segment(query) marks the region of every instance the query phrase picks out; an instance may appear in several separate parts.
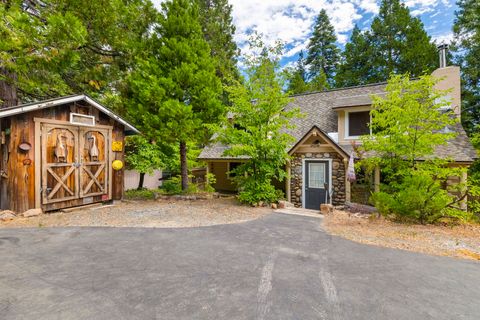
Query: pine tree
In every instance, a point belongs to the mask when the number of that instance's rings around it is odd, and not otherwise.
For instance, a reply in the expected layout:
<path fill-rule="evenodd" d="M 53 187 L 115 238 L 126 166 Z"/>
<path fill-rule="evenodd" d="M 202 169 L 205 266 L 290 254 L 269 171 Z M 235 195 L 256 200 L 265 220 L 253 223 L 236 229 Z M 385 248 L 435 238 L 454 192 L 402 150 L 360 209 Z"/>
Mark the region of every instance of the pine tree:
<path fill-rule="evenodd" d="M 0 98 L 4 106 L 16 104 L 21 100 L 25 102 L 66 94 L 85 92 L 98 96 L 113 91 L 114 86 L 118 85 L 124 72 L 131 67 L 138 48 L 155 18 L 156 13 L 151 3 L 143 0 L 138 0 L 125 2 L 113 0 L 87 2 L 80 0 L 56 0 L 42 1 L 2 0 L 0 4 L 0 48 L 1 54 L 0 85 Z"/>
<path fill-rule="evenodd" d="M 307 73 L 305 67 L 305 60 L 303 51 L 301 51 L 295 67 L 288 70 L 287 71 L 288 92 L 292 94 L 297 94 L 305 92 L 309 90 L 306 80 L 307 80 Z"/>
<path fill-rule="evenodd" d="M 419 18 L 412 17 L 408 8 L 398 0 L 383 0 L 381 4 L 379 15 L 373 20 L 369 34 L 369 39 L 373 46 L 371 72 L 369 76 L 368 82 L 375 82 L 386 81 L 389 77 L 391 73 L 401 74 L 409 72 L 412 77 L 417 77 L 423 74 L 433 71 L 437 66 L 438 61 L 436 47 L 430 40 L 430 38 L 424 29 L 423 24 Z"/>
<path fill-rule="evenodd" d="M 470 134 L 480 134 L 480 39 L 480 5 L 478 1 L 474 0 L 461 0 L 457 2 L 459 9 L 455 14 L 454 30 L 456 42 L 454 47 L 457 52 L 457 63 L 461 66 L 462 76 L 462 121 L 466 130 Z"/>
<path fill-rule="evenodd" d="M 306 62 L 309 68 L 309 79 L 316 79 L 317 87 L 320 82 L 319 80 L 323 78 L 322 73 L 330 86 L 333 86 L 336 68 L 340 58 L 340 51 L 336 44 L 337 39 L 333 25 L 331 24 L 326 11 L 322 8 L 316 19 L 315 24 L 311 38 L 307 47 L 308 51 Z"/>
<path fill-rule="evenodd" d="M 217 76 L 221 78 L 223 84 L 227 84 L 227 79 L 231 77 L 238 78 L 239 74 L 237 67 L 237 59 L 239 52 L 237 45 L 233 39 L 235 32 L 235 27 L 233 23 L 232 12 L 232 7 L 227 0 L 196 0 L 199 7 L 199 17 L 205 39 L 210 47 L 212 57 L 216 59 L 216 68 Z"/>
<path fill-rule="evenodd" d="M 158 25 L 151 40 L 150 48 L 143 57 L 136 70 L 129 76 L 128 85 L 123 93 L 128 102 L 128 110 L 130 118 L 136 119 L 144 133 L 153 139 L 179 145 L 182 190 L 186 190 L 188 186 L 187 146 L 204 142 L 210 137 L 208 125 L 217 122 L 224 110 L 220 98 L 222 92 L 220 79 L 216 76 L 215 61 L 211 56 L 210 48 L 204 38 L 199 20 L 198 7 L 194 2 L 187 0 L 171 0 L 163 3 Z"/>
<path fill-rule="evenodd" d="M 370 41 L 365 32 L 362 32 L 356 25 L 353 30 L 349 41 L 345 46 L 345 48 L 342 54 L 342 61 L 339 65 L 337 73 L 335 78 L 337 87 L 342 87 L 359 85 L 367 83 L 373 70 L 371 67 L 372 48 Z"/>

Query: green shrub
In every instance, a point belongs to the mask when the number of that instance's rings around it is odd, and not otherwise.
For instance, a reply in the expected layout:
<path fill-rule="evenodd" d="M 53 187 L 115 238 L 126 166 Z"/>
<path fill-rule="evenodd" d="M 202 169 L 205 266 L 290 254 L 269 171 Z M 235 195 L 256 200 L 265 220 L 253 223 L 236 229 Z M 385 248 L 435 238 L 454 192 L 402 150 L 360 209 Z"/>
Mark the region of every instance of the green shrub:
<path fill-rule="evenodd" d="M 449 206 L 453 201 L 454 196 L 448 194 L 446 190 L 441 188 L 440 182 L 425 174 L 417 174 L 405 177 L 404 181 L 397 185 L 397 191 L 392 193 L 380 192 L 372 194 L 371 200 L 382 215 L 387 216 L 392 216 L 399 220 L 420 222 L 421 224 L 437 222 L 439 219 L 446 218 L 465 221 L 470 219 L 471 214 L 453 207 Z"/>
<path fill-rule="evenodd" d="M 192 194 L 199 193 L 200 191 L 199 185 L 196 183 L 189 183 L 187 189 L 182 193 Z M 195 177 L 192 175 L 188 177 L 190 178 Z"/>
<path fill-rule="evenodd" d="M 260 183 L 252 179 L 247 179 L 243 185 L 241 190 L 239 190 L 238 198 L 241 202 L 250 204 L 255 205 L 260 202 L 271 203 L 275 203 L 283 198 L 283 193 L 281 190 L 275 189 L 275 187 L 269 183 Z"/>
<path fill-rule="evenodd" d="M 372 194 L 370 198 L 370 202 L 374 205 L 380 214 L 387 217 L 393 214 L 392 210 L 394 206 L 394 201 L 395 201 L 392 195 L 385 192 L 377 192 Z"/>
<path fill-rule="evenodd" d="M 153 200 L 155 197 L 155 190 L 143 189 L 137 190 L 139 189 L 133 189 L 125 191 L 125 198 L 131 200 Z"/>
<path fill-rule="evenodd" d="M 204 188 L 206 192 L 215 192 L 215 190 L 213 186 L 216 182 L 216 178 L 214 174 L 212 173 L 207 173 L 205 177 L 206 181 L 205 182 L 205 188 Z"/>
<path fill-rule="evenodd" d="M 172 178 L 163 182 L 161 187 L 160 187 L 165 193 L 170 194 L 178 194 L 182 193 L 181 182 L 181 178 L 177 176 L 176 177 L 172 177 Z"/>

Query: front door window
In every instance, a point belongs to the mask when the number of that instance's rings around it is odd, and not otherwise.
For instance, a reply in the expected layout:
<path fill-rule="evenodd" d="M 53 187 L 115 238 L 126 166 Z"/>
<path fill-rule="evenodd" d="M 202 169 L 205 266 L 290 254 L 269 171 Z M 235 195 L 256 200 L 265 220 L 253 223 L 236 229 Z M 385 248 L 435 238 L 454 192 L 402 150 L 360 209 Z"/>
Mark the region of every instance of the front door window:
<path fill-rule="evenodd" d="M 325 163 L 316 163 L 312 162 L 314 163 L 309 163 L 309 175 L 308 184 L 309 188 L 324 188 L 325 180 Z"/>

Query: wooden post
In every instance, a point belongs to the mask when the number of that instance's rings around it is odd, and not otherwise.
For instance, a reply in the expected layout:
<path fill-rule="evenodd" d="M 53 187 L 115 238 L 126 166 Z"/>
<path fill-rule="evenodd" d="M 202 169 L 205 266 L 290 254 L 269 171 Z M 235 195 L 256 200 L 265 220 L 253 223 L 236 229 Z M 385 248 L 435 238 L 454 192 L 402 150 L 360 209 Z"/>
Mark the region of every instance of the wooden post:
<path fill-rule="evenodd" d="M 347 177 L 348 159 L 346 158 L 343 159 L 345 171 L 345 201 L 346 203 L 350 203 L 351 201 L 351 184 Z"/>
<path fill-rule="evenodd" d="M 375 192 L 379 192 L 380 190 L 380 169 L 377 165 L 377 167 L 375 167 L 374 178 L 374 190 Z"/>
<path fill-rule="evenodd" d="M 209 183 L 209 178 L 208 178 L 210 171 L 210 162 L 206 162 L 206 167 L 205 182 L 205 188 Z"/>
<path fill-rule="evenodd" d="M 288 161 L 286 165 L 286 171 L 287 175 L 286 180 L 286 189 L 285 187 L 287 197 L 287 201 L 290 202 L 291 202 L 291 194 L 290 190 L 291 186 L 291 170 L 290 161 Z"/>

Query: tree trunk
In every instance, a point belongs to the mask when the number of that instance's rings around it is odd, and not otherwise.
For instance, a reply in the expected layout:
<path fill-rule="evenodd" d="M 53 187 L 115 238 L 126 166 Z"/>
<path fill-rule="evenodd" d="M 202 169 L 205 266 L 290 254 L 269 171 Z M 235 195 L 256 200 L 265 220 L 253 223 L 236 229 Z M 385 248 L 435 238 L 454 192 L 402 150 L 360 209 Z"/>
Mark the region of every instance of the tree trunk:
<path fill-rule="evenodd" d="M 17 76 L 16 73 L 13 73 L 4 68 L 0 68 L 0 108 L 5 108 L 14 106 L 18 105 L 18 99 L 16 85 Z"/>
<path fill-rule="evenodd" d="M 182 190 L 185 191 L 188 187 L 188 178 L 187 157 L 187 149 L 186 142 L 182 141 L 180 143 L 180 158 L 181 176 L 181 180 Z"/>
<path fill-rule="evenodd" d="M 18 100 L 16 84 L 17 77 L 16 73 L 11 72 L 5 68 L 0 68 L 0 108 L 5 108 L 14 106 L 18 105 Z M 10 209 L 8 201 L 8 180 L 4 177 L 0 177 L 0 207 L 2 210 L 6 209 Z M 8 155 L 7 144 L 0 145 L 0 154 L 2 158 L 0 164 L 0 171 L 7 172 L 8 166 L 7 167 Z M 0 123 L 0 131 L 4 130 Z"/>
<path fill-rule="evenodd" d="M 137 189 L 138 190 L 139 190 L 143 189 L 144 179 L 145 173 L 140 173 L 140 177 L 139 182 Z"/>

